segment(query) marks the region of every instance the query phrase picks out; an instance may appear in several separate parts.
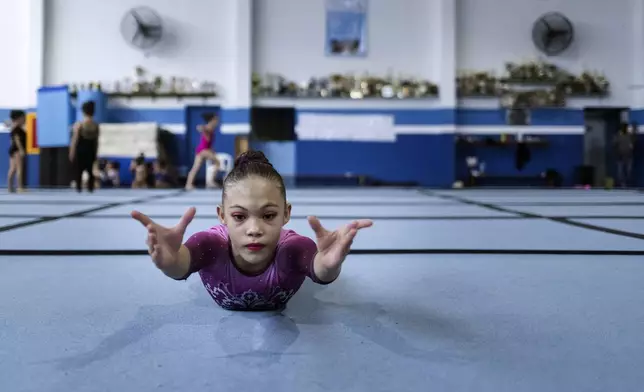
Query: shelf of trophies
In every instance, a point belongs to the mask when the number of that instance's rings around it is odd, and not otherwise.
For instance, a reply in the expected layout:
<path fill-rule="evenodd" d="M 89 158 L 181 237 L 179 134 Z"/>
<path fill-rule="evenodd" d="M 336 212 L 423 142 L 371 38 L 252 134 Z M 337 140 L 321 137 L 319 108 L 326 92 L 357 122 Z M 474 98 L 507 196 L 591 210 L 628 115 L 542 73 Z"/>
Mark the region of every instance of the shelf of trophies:
<path fill-rule="evenodd" d="M 429 100 L 439 98 L 439 89 L 437 85 L 429 81 L 410 77 L 398 77 L 388 76 L 382 77 L 370 75 L 359 76 L 335 74 L 327 77 L 315 78 L 299 83 L 295 81 L 289 80 L 281 75 L 273 74 L 264 75 L 254 74 L 252 81 L 252 92 L 254 98 L 302 100 L 351 100 L 355 101 L 370 100 L 404 101 L 421 100 Z"/>
<path fill-rule="evenodd" d="M 76 97 L 78 91 L 87 90 L 94 90 L 103 91 L 111 98 L 140 99 L 142 98 L 154 100 L 161 99 L 171 99 L 180 100 L 192 98 L 207 100 L 218 98 L 217 85 L 211 81 L 204 81 L 177 76 L 173 76 L 165 78 L 161 76 L 150 76 L 148 72 L 141 67 L 136 67 L 134 73 L 134 77 L 125 77 L 119 80 L 106 83 L 96 82 L 75 83 L 69 84 L 69 87 L 72 97 Z"/>
<path fill-rule="evenodd" d="M 529 96 L 540 102 L 537 106 L 543 107 L 548 106 L 560 107 L 565 106 L 567 98 L 606 98 L 610 92 L 610 85 L 605 76 L 597 72 L 585 71 L 578 75 L 573 74 L 555 65 L 540 61 L 530 61 L 522 64 L 510 62 L 506 63 L 504 76 L 496 76 L 494 72 L 476 71 L 461 71 L 457 78 L 457 93 L 460 98 L 501 98 L 521 94 L 525 97 Z"/>

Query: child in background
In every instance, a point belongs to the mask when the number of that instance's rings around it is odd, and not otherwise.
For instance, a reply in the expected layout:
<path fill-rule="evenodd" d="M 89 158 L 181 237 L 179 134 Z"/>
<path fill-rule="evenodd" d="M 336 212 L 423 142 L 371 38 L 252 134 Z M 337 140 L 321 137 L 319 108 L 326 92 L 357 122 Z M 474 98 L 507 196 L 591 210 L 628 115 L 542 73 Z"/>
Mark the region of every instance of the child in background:
<path fill-rule="evenodd" d="M 117 164 L 113 162 L 108 162 L 106 166 L 106 172 L 108 180 L 110 181 L 112 186 L 116 188 L 120 187 L 120 173 L 118 164 Z"/>
<path fill-rule="evenodd" d="M 630 185 L 631 175 L 632 177 L 633 160 L 636 138 L 635 128 L 631 125 L 623 124 L 618 133 L 614 138 L 613 142 L 616 150 L 617 164 L 617 175 L 620 186 L 625 188 Z"/>
<path fill-rule="evenodd" d="M 203 118 L 206 123 L 207 124 L 198 126 L 197 129 L 201 135 L 200 142 L 195 151 L 195 157 L 193 165 L 188 175 L 185 186 L 186 190 L 194 189 L 194 179 L 204 162 L 211 160 L 215 166 L 215 172 L 218 172 L 219 162 L 213 149 L 212 150 L 216 128 L 219 122 L 219 117 L 215 114 L 210 113 L 204 115 Z"/>
<path fill-rule="evenodd" d="M 316 217 L 309 217 L 308 222 L 316 234 L 317 243 L 291 230 L 284 229 L 290 218 L 291 206 L 286 200 L 286 192 L 282 178 L 261 152 L 249 151 L 237 158 L 233 169 L 223 182 L 222 204 L 217 208 L 221 224 L 193 235 L 182 245 L 183 236 L 196 211 L 193 207 L 187 211 L 176 226 L 168 228 L 159 225 L 140 212 L 134 210 L 131 215 L 148 230 L 147 248 L 155 265 L 168 276 L 177 280 L 187 279 L 192 273 L 198 272 L 205 287 L 216 303 L 223 308 L 231 310 L 278 310 L 284 308 L 289 300 L 299 289 L 307 276 L 318 284 L 329 284 L 339 277 L 342 264 L 358 231 L 372 225 L 371 220 L 356 220 L 332 232 L 325 230 Z"/>
<path fill-rule="evenodd" d="M 167 169 L 167 164 L 162 160 L 158 160 L 154 162 L 154 166 L 155 186 L 157 188 L 169 188 L 170 184 L 169 177 Z"/>
<path fill-rule="evenodd" d="M 148 171 L 146 166 L 145 157 L 144 153 L 140 153 L 131 163 L 130 168 L 133 178 L 131 188 L 147 188 L 147 173 Z"/>
<path fill-rule="evenodd" d="M 75 180 L 77 192 L 82 192 L 84 182 L 86 183 L 88 192 L 93 192 L 96 183 L 94 177 L 95 173 L 94 166 L 97 159 L 98 148 L 98 144 L 100 133 L 100 126 L 94 119 L 96 105 L 94 101 L 88 101 L 82 104 L 83 120 L 74 124 L 72 138 L 70 142 L 69 153 L 69 160 L 75 165 Z"/>
<path fill-rule="evenodd" d="M 101 171 L 100 175 L 101 183 L 101 187 L 106 188 L 118 188 L 120 185 L 120 177 L 118 169 L 114 162 L 109 161 L 107 162 L 103 161 L 101 164 Z"/>
<path fill-rule="evenodd" d="M 12 110 L 10 114 L 11 126 L 10 134 L 9 161 L 9 168 L 7 178 L 7 184 L 9 193 L 14 192 L 13 181 L 15 175 L 17 182 L 17 188 L 18 192 L 24 192 L 24 184 L 23 167 L 26 154 L 26 146 L 27 136 L 23 127 L 26 121 L 26 115 L 24 111 L 18 110 Z"/>

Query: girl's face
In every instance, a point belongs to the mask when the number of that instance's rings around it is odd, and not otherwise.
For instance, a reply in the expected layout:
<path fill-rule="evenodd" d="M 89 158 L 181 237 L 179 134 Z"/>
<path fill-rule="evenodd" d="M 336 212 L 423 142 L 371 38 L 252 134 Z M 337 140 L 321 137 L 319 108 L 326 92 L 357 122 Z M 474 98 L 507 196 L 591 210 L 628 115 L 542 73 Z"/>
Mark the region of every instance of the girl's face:
<path fill-rule="evenodd" d="M 271 181 L 258 177 L 252 176 L 226 187 L 226 195 L 222 205 L 218 206 L 218 214 L 221 222 L 227 226 L 233 254 L 235 261 L 240 268 L 250 273 L 262 271 L 272 260 L 283 227 L 290 219 L 291 206 L 285 202 L 279 187 Z"/>

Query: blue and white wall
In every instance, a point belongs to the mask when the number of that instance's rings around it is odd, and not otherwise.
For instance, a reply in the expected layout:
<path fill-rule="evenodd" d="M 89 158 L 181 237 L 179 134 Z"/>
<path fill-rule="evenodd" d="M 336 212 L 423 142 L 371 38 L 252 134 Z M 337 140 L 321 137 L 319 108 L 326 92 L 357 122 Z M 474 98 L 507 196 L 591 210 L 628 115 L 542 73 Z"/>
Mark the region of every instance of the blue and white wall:
<path fill-rule="evenodd" d="M 358 141 L 345 133 L 317 137 L 310 133 L 292 145 L 269 148 L 280 156 L 280 165 L 286 171 L 301 174 L 343 174 L 348 172 L 372 175 L 384 180 L 415 181 L 431 186 L 450 186 L 458 174 L 453 138 L 454 132 L 493 134 L 517 131 L 505 126 L 505 118 L 496 100 L 456 100 L 455 79 L 458 69 L 502 71 L 505 61 L 519 61 L 539 56 L 531 42 L 530 31 L 533 20 L 546 11 L 563 11 L 575 24 L 578 38 L 568 53 L 552 61 L 576 73 L 588 68 L 604 72 L 612 84 L 612 96 L 603 100 L 572 100 L 568 108 L 533 112 L 533 125 L 525 133 L 541 134 L 549 138 L 551 147 L 535 152 L 526 172 L 532 174 L 554 167 L 571 180 L 573 167 L 582 160 L 583 106 L 632 106 L 631 118 L 644 123 L 644 91 L 644 0 L 603 1 L 527 0 L 369 0 L 369 56 L 363 59 L 340 59 L 324 56 L 324 0 L 193 0 L 181 8 L 172 0 L 123 0 L 104 2 L 89 0 L 26 0 L 22 2 L 0 1 L 0 10 L 13 35 L 0 41 L 4 53 L 15 53 L 15 61 L 4 63 L 0 80 L 5 88 L 0 91 L 0 116 L 12 107 L 31 108 L 35 105 L 35 89 L 42 84 L 57 84 L 93 80 L 107 84 L 132 74 L 138 64 L 156 75 L 215 80 L 221 88 L 221 100 L 182 102 L 171 100 L 113 100 L 109 116 L 110 122 L 157 121 L 175 132 L 181 144 L 188 120 L 185 105 L 220 105 L 223 116 L 219 149 L 232 149 L 231 137 L 248 132 L 248 110 L 251 105 L 294 105 L 300 115 L 329 114 L 335 117 L 371 115 L 390 118 L 396 133 L 394 138 L 362 137 Z M 390 72 L 430 79 L 440 85 L 440 97 L 433 100 L 405 102 L 250 100 L 250 76 L 252 71 L 280 73 L 293 80 L 304 80 L 333 73 L 382 74 Z M 147 58 L 127 45 L 119 34 L 120 18 L 129 8 L 148 3 L 166 19 L 172 38 L 164 52 Z M 501 174 L 514 174 L 511 151 L 488 156 L 488 169 Z M 6 161 L 0 158 L 0 183 L 4 177 Z M 7 143 L 6 134 L 0 134 L 0 149 Z"/>
<path fill-rule="evenodd" d="M 176 77 L 197 81 L 213 81 L 217 83 L 224 100 L 156 100 L 112 100 L 109 121 L 158 121 L 181 133 L 185 125 L 184 109 L 186 105 L 222 105 L 225 112 L 229 110 L 235 113 L 250 106 L 250 84 L 251 26 L 250 1 L 194 0 L 184 7 L 177 7 L 176 1 L 170 0 L 140 1 L 132 0 L 120 0 L 113 2 L 89 2 L 82 0 L 46 0 L 44 55 L 44 83 L 50 85 L 92 81 L 99 81 L 109 89 L 114 83 L 128 77 L 135 80 L 134 67 L 141 66 L 149 72 L 149 77 L 160 76 L 167 80 Z M 165 37 L 161 49 L 148 56 L 128 46 L 120 34 L 120 20 L 129 9 L 146 3 L 160 14 L 164 20 Z M 94 15 L 99 15 L 103 27 L 99 28 L 94 19 L 87 19 L 88 11 Z M 235 116 L 228 124 L 248 123 L 247 119 Z"/>

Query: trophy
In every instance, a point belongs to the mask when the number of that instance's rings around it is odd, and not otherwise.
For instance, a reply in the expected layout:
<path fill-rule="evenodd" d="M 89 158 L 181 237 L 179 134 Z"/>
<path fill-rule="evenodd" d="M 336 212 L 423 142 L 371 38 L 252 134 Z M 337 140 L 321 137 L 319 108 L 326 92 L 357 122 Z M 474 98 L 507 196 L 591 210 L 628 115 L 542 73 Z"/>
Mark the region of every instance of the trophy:
<path fill-rule="evenodd" d="M 354 78 L 353 83 L 353 88 L 351 89 L 349 94 L 350 98 L 355 99 L 362 99 L 364 98 L 364 94 L 363 90 L 362 81 L 357 78 Z"/>

